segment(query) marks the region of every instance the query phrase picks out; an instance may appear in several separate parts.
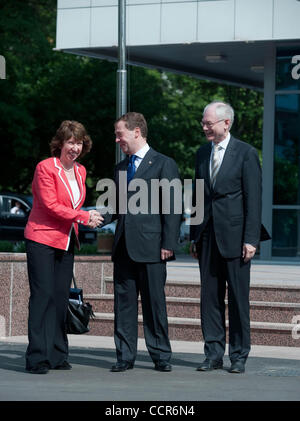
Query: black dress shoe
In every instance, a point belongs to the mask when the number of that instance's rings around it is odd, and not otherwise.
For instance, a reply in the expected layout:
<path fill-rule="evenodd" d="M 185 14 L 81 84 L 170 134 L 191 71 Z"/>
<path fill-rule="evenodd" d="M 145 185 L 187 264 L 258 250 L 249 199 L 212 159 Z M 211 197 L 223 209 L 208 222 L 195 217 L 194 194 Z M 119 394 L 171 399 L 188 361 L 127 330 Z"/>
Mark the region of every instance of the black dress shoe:
<path fill-rule="evenodd" d="M 155 363 L 155 370 L 163 372 L 171 372 L 172 370 L 172 366 L 167 362 L 162 361 Z"/>
<path fill-rule="evenodd" d="M 245 366 L 244 362 L 240 361 L 233 361 L 229 370 L 230 373 L 244 373 L 245 371 Z"/>
<path fill-rule="evenodd" d="M 111 371 L 114 372 L 122 372 L 131 369 L 133 369 L 134 365 L 134 363 L 127 361 L 119 361 L 114 365 L 112 366 Z"/>
<path fill-rule="evenodd" d="M 206 358 L 200 365 L 197 369 L 197 371 L 211 371 L 217 369 L 222 369 L 223 367 L 223 361 L 221 360 L 213 360 Z"/>
<path fill-rule="evenodd" d="M 66 361 L 63 362 L 63 363 L 53 368 L 56 370 L 71 370 L 72 368 L 72 366 Z"/>
<path fill-rule="evenodd" d="M 26 371 L 27 371 L 32 374 L 44 374 L 48 373 L 49 369 L 49 365 L 45 363 L 40 363 L 35 366 L 31 367 L 26 367 Z"/>

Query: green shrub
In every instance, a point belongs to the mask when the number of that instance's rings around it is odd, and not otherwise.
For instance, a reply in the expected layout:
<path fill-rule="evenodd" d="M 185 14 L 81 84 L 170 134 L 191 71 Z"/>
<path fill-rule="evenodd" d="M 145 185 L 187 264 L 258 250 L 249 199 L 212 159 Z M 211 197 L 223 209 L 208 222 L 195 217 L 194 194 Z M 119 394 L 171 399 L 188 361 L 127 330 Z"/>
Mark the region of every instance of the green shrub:
<path fill-rule="evenodd" d="M 190 243 L 189 241 L 180 245 L 179 246 L 177 252 L 177 254 L 185 254 L 189 255 L 190 253 L 189 251 L 190 247 Z"/>
<path fill-rule="evenodd" d="M 14 252 L 14 244 L 13 242 L 5 241 L 0 241 L 0 252 Z"/>
<path fill-rule="evenodd" d="M 9 241 L 0 241 L 0 252 L 7 252 L 24 253 L 26 252 L 25 247 L 25 243 L 26 242 L 22 241 L 16 243 Z"/>
<path fill-rule="evenodd" d="M 75 246 L 75 254 L 78 255 L 93 255 L 98 254 L 97 249 L 97 245 L 93 244 L 83 244 L 82 246 L 81 244 L 81 249 L 79 251 Z"/>
<path fill-rule="evenodd" d="M 26 251 L 25 246 L 25 242 L 23 241 L 21 242 L 19 242 L 14 245 L 14 252 L 19 253 L 25 253 Z"/>

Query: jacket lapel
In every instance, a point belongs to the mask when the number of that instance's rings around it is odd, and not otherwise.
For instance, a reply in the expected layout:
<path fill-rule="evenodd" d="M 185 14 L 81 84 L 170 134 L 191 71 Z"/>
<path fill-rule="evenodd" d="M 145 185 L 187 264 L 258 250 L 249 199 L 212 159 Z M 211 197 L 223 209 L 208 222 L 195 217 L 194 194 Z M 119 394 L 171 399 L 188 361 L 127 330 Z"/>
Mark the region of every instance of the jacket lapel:
<path fill-rule="evenodd" d="M 143 174 L 150 168 L 155 161 L 155 157 L 157 154 L 154 149 L 150 148 L 142 160 L 134 175 L 133 179 L 138 178 L 142 178 Z M 128 156 L 119 164 L 117 172 L 118 171 L 127 171 L 127 169 L 129 161 L 129 157 Z M 118 175 L 116 178 L 116 181 L 119 185 Z"/>
<path fill-rule="evenodd" d="M 81 202 L 83 198 L 84 190 L 84 188 L 82 176 L 80 172 L 80 168 L 78 164 L 76 162 L 74 163 L 75 169 L 75 175 L 80 192 L 80 195 L 78 201 L 74 204 L 74 208 L 77 208 L 78 206 Z M 72 196 L 73 198 L 73 193 Z M 71 192 L 72 194 L 72 191 Z"/>
<path fill-rule="evenodd" d="M 204 175 L 204 179 L 207 180 L 208 185 L 210 186 L 210 163 L 211 149 L 211 145 L 210 143 L 208 148 L 207 146 L 205 153 L 204 158 L 202 162 L 203 167 L 202 170 L 202 174 Z"/>
<path fill-rule="evenodd" d="M 127 169 L 129 162 L 129 158 L 128 155 L 125 159 L 118 164 L 117 169 L 115 169 L 115 181 L 117 185 L 118 187 L 119 185 L 119 172 L 122 171 L 127 171 Z"/>
<path fill-rule="evenodd" d="M 196 165 L 197 165 L 197 169 L 196 174 L 197 178 L 202 179 L 204 179 L 205 182 L 208 186 L 210 189 L 210 178 L 209 169 L 210 161 L 211 149 L 211 145 L 210 143 L 200 148 L 200 152 L 201 152 L 198 157 Z"/>
<path fill-rule="evenodd" d="M 142 160 L 140 164 L 135 173 L 133 178 L 142 178 L 141 176 L 151 167 L 155 160 L 155 157 L 156 153 L 150 146 L 150 148 Z"/>
<path fill-rule="evenodd" d="M 76 162 L 74 165 L 75 167 L 74 169 L 75 175 L 80 192 L 80 196 L 78 201 L 74 204 L 74 199 L 71 187 L 70 186 L 69 182 L 62 167 L 61 168 L 60 160 L 56 158 L 54 158 L 54 163 L 55 167 L 58 171 L 58 176 L 61 182 L 69 197 L 71 202 L 74 209 L 78 206 L 81 201 L 83 197 L 83 182 L 82 177 L 79 170 L 79 167 Z"/>

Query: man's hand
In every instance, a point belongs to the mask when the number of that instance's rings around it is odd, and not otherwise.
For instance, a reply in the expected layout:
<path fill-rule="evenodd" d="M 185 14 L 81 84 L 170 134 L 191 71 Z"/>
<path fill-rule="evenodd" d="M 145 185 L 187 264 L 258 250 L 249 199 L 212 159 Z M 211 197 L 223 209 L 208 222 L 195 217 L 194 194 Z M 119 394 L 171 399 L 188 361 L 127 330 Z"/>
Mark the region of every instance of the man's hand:
<path fill-rule="evenodd" d="M 191 243 L 190 246 L 189 250 L 190 254 L 193 258 L 197 259 L 198 257 L 196 246 L 196 244 L 195 243 Z"/>
<path fill-rule="evenodd" d="M 173 250 L 161 249 L 161 260 L 165 260 L 173 256 Z"/>
<path fill-rule="evenodd" d="M 243 247 L 243 251 L 242 256 L 244 260 L 245 263 L 252 259 L 254 256 L 256 251 L 256 247 L 255 247 L 250 244 L 244 244 Z"/>
<path fill-rule="evenodd" d="M 95 228 L 101 224 L 102 221 L 103 223 L 104 218 L 102 217 L 98 211 L 94 210 L 90 210 L 89 212 L 90 216 L 87 226 L 91 228 Z"/>

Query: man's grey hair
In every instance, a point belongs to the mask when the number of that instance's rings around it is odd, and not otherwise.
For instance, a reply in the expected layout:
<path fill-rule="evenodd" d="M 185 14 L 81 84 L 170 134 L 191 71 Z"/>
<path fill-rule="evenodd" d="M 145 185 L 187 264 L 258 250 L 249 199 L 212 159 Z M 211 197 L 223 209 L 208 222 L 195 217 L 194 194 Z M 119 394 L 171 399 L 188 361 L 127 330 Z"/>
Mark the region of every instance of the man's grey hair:
<path fill-rule="evenodd" d="M 234 121 L 234 111 L 230 104 L 225 103 L 220 101 L 213 101 L 204 108 L 203 115 L 204 115 L 207 109 L 211 106 L 217 104 L 215 111 L 218 119 L 229 119 L 230 121 L 229 130 L 230 130 Z"/>

